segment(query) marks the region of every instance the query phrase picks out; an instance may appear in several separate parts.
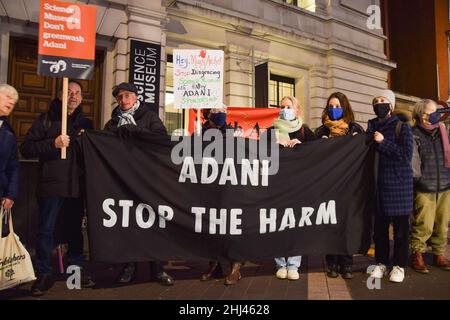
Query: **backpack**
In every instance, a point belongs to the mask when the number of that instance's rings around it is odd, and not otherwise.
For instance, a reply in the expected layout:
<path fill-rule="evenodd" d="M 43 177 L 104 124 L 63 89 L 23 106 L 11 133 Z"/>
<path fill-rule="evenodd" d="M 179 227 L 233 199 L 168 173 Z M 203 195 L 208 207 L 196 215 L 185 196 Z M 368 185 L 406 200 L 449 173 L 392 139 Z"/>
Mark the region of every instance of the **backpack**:
<path fill-rule="evenodd" d="M 413 178 L 415 181 L 421 178 L 421 160 L 419 151 L 420 145 L 420 139 L 419 137 L 414 135 L 413 138 L 413 153 L 411 161 L 411 166 L 413 173 Z M 395 134 L 397 140 L 399 139 L 401 130 L 404 123 L 408 125 L 407 123 L 400 120 L 396 123 Z"/>

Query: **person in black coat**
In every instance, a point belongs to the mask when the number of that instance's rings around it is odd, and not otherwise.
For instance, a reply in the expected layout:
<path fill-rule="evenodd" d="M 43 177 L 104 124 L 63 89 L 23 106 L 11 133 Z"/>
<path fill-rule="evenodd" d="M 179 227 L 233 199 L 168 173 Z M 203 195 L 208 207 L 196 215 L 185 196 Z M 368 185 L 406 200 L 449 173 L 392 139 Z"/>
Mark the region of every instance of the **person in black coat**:
<path fill-rule="evenodd" d="M 84 262 L 83 247 L 82 220 L 84 216 L 84 199 L 80 187 L 81 171 L 77 162 L 74 140 L 85 130 L 93 129 L 93 125 L 91 120 L 83 116 L 81 108 L 82 96 L 82 87 L 77 81 L 69 81 L 68 90 L 68 98 L 67 135 L 61 135 L 62 103 L 58 98 L 52 101 L 49 107 L 49 111 L 41 114 L 28 131 L 19 150 L 25 158 L 39 158 L 39 168 L 37 194 L 39 210 L 37 243 L 35 265 L 37 273 L 37 280 L 33 283 L 31 295 L 36 296 L 43 295 L 53 284 L 51 276 L 52 270 L 50 261 L 53 247 L 53 237 L 56 221 L 60 212 L 64 213 L 64 223 L 68 246 L 68 264 L 82 267 Z M 81 276 L 81 287 L 91 287 L 96 284 L 83 272 Z M 60 150 L 63 146 L 67 148 L 67 160 L 60 159 Z"/>
<path fill-rule="evenodd" d="M 14 131 L 8 122 L 8 118 L 18 100 L 18 94 L 15 88 L 6 84 L 0 84 L 0 196 L 1 206 L 6 209 L 11 209 L 18 195 L 19 183 L 19 173 L 18 150 Z"/>
<path fill-rule="evenodd" d="M 119 105 L 112 111 L 112 118 L 105 125 L 104 130 L 115 132 L 119 137 L 124 138 L 132 136 L 138 136 L 147 133 L 159 135 L 167 135 L 166 129 L 156 113 L 150 110 L 148 106 L 138 100 L 136 86 L 130 83 L 123 82 L 115 87 L 112 93 Z M 152 277 L 157 279 L 161 284 L 169 286 L 174 284 L 173 278 L 165 272 L 161 261 L 152 261 L 150 264 L 150 272 Z M 127 284 L 132 281 L 136 273 L 137 263 L 133 262 L 129 262 L 124 267 L 117 279 L 118 284 Z"/>
<path fill-rule="evenodd" d="M 337 92 L 330 95 L 322 114 L 322 121 L 323 125 L 316 129 L 315 133 L 317 138 L 330 138 L 348 135 L 354 135 L 364 133 L 364 129 L 359 124 L 355 123 L 354 116 L 349 100 L 342 92 Z M 344 279 L 352 279 L 353 277 L 352 271 L 353 261 L 352 255 L 343 255 L 330 254 L 326 255 L 327 267 L 327 276 L 333 278 L 338 277 L 338 273 L 340 273 Z"/>
<path fill-rule="evenodd" d="M 393 267 L 389 275 L 389 281 L 398 283 L 403 282 L 408 261 L 410 243 L 409 238 L 410 226 L 409 219 L 413 209 L 413 174 L 411 164 L 413 149 L 413 137 L 411 128 L 408 124 L 401 121 L 399 117 L 393 113 L 395 106 L 395 94 L 390 90 L 381 90 L 372 100 L 373 110 L 377 117 L 368 121 L 368 133 L 373 134 L 373 139 L 376 143 L 377 152 L 379 156 L 377 171 L 376 213 L 374 218 L 374 230 L 375 256 L 376 264 L 370 274 L 370 278 L 382 278 L 387 272 L 390 262 L 390 250 L 389 229 L 392 222 L 394 232 L 393 261 Z"/>

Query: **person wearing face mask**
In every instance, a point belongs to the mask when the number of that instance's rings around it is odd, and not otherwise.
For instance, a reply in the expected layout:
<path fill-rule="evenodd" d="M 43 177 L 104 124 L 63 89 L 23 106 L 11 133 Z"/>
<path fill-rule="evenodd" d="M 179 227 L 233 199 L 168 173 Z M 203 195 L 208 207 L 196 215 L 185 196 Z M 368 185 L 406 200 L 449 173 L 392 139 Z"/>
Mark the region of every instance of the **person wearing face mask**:
<path fill-rule="evenodd" d="M 319 138 L 330 138 L 348 135 L 353 135 L 364 133 L 364 129 L 360 125 L 355 122 L 353 112 L 348 98 L 342 92 L 335 92 L 329 96 L 325 107 L 322 114 L 322 121 L 323 125 L 316 129 L 315 135 Z M 352 279 L 353 275 L 352 271 L 353 267 L 353 259 L 352 255 L 343 255 L 330 254 L 326 255 L 327 267 L 327 276 L 333 278 L 338 277 L 339 272 L 344 279 Z"/>
<path fill-rule="evenodd" d="M 450 137 L 443 123 L 440 123 L 441 114 L 437 112 L 437 107 L 434 101 L 427 99 L 416 103 L 413 113 L 415 124 L 413 128 L 414 141 L 416 144 L 420 159 L 421 175 L 414 184 L 415 193 L 414 198 L 415 209 L 411 235 L 412 268 L 417 272 L 425 274 L 429 272 L 422 255 L 427 250 L 427 241 L 431 240 L 434 265 L 443 270 L 450 271 L 450 264 L 445 255 L 447 241 L 448 225 L 450 214 Z"/>
<path fill-rule="evenodd" d="M 329 138 L 347 135 L 355 135 L 359 133 L 364 133 L 364 129 L 360 125 L 355 122 L 352 109 L 348 99 L 342 92 L 335 92 L 328 97 L 327 104 L 322 113 L 322 125 L 316 129 L 315 134 L 318 138 Z"/>
<path fill-rule="evenodd" d="M 278 119 L 274 120 L 273 126 L 269 128 L 261 135 L 261 139 L 270 139 L 272 132 L 275 132 L 276 137 L 279 144 L 284 147 L 292 148 L 295 146 L 304 142 L 310 141 L 315 139 L 315 135 L 303 121 L 300 113 L 298 100 L 294 97 L 290 96 L 282 97 L 280 104 L 280 115 Z"/>
<path fill-rule="evenodd" d="M 227 129 L 234 129 L 226 123 L 226 108 L 212 108 L 214 109 L 209 109 L 208 108 L 206 112 L 204 112 L 204 116 L 206 120 L 203 124 L 202 127 L 203 134 L 206 130 L 211 129 L 216 129 L 220 130 L 222 134 L 225 134 Z"/>
<path fill-rule="evenodd" d="M 412 130 L 408 124 L 400 121 L 399 117 L 393 114 L 395 103 L 395 94 L 390 90 L 381 90 L 372 101 L 374 113 L 378 116 L 368 121 L 368 133 L 373 134 L 373 138 L 376 143 L 379 160 L 377 170 L 377 204 L 374 225 L 375 259 L 377 264 L 369 276 L 373 278 L 381 278 L 385 275 L 390 258 L 389 227 L 392 222 L 394 230 L 394 248 L 393 267 L 388 278 L 392 282 L 403 282 L 405 275 L 405 268 L 408 262 L 409 248 L 409 217 L 413 210 L 413 176 L 411 164 L 413 149 L 413 141 Z"/>
<path fill-rule="evenodd" d="M 311 141 L 315 139 L 314 133 L 303 123 L 300 113 L 298 100 L 294 97 L 290 96 L 286 96 L 281 100 L 280 107 L 280 115 L 279 119 L 274 120 L 273 128 L 276 134 L 278 143 L 283 147 L 292 148 L 304 142 Z M 279 257 L 275 258 L 276 268 L 277 266 L 276 278 L 281 279 L 298 280 L 300 276 L 298 270 L 301 264 L 301 256 L 293 256 L 289 257 Z"/>
<path fill-rule="evenodd" d="M 218 130 L 225 136 L 233 131 L 233 127 L 229 126 L 226 122 L 226 108 L 215 108 L 211 109 L 206 109 L 203 114 L 205 119 L 207 119 L 202 126 L 202 134 L 209 130 L 214 129 Z M 222 278 L 224 274 L 222 266 L 224 263 L 214 260 L 209 262 L 209 266 L 207 271 L 203 273 L 200 277 L 200 281 L 208 281 L 217 278 Z M 233 285 L 237 283 L 242 277 L 240 270 L 243 265 L 243 262 L 235 261 L 229 261 L 230 265 L 230 273 L 225 277 L 224 282 L 225 285 Z M 229 133 L 226 129 L 230 129 Z"/>
<path fill-rule="evenodd" d="M 8 121 L 8 117 L 11 113 L 18 100 L 18 94 L 15 88 L 6 84 L 0 84 L 0 166 L 0 204 L 3 208 L 8 209 L 12 208 L 14 202 L 18 195 L 19 187 L 19 173 L 18 150 L 14 131 Z"/>

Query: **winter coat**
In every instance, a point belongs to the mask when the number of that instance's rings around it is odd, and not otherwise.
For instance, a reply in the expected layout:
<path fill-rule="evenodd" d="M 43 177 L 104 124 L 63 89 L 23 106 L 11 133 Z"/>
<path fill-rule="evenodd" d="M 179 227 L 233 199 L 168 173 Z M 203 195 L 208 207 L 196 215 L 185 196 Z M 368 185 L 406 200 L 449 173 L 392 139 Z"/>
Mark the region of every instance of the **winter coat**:
<path fill-rule="evenodd" d="M 388 119 L 381 121 L 377 118 L 369 120 L 367 133 L 373 133 L 377 131 L 383 134 L 384 138 L 383 142 L 379 144 L 375 142 L 379 156 L 377 183 L 378 201 L 378 214 L 386 216 L 399 216 L 410 215 L 413 210 L 413 177 L 411 163 L 413 148 L 413 142 L 412 131 L 410 127 L 407 123 L 402 123 L 398 135 L 396 131 L 397 124 L 400 120 L 395 114 Z"/>
<path fill-rule="evenodd" d="M 164 125 L 158 116 L 155 112 L 151 111 L 147 105 L 141 103 L 141 104 L 136 111 L 133 117 L 137 125 L 135 129 L 138 132 L 147 132 L 159 135 L 167 135 L 167 131 Z M 104 130 L 115 132 L 118 128 L 118 124 L 120 119 L 119 115 L 120 115 L 119 107 L 116 107 L 112 112 L 111 119 L 105 124 Z"/>
<path fill-rule="evenodd" d="M 450 168 L 446 168 L 444 165 L 444 157 L 441 133 L 439 128 L 429 131 L 416 125 L 413 129 L 414 140 L 417 145 L 420 157 L 421 169 L 421 177 L 415 182 L 414 186 L 416 191 L 427 193 L 436 193 L 450 190 Z"/>
<path fill-rule="evenodd" d="M 9 124 L 6 117 L 0 117 L 3 122 L 0 128 L 0 198 L 7 198 L 13 200 L 17 199 L 19 188 L 19 170 L 18 151 L 15 134 L 12 128 Z"/>
<path fill-rule="evenodd" d="M 328 126 L 322 125 L 315 130 L 315 136 L 319 139 L 323 137 L 324 136 L 329 137 L 330 133 L 330 129 L 327 127 Z M 349 135 L 352 135 L 356 133 L 361 134 L 359 133 L 364 133 L 364 129 L 358 124 L 353 122 L 349 124 Z"/>
<path fill-rule="evenodd" d="M 70 144 L 67 150 L 67 159 L 61 160 L 61 149 L 55 147 L 55 140 L 61 133 L 61 114 L 62 104 L 59 99 L 54 99 L 49 106 L 49 111 L 41 114 L 28 131 L 24 141 L 20 147 L 20 151 L 25 158 L 39 158 L 39 172 L 37 188 L 37 197 L 44 197 L 56 196 L 65 197 L 78 197 L 81 195 L 80 188 L 80 180 L 81 172 L 76 155 L 77 146 L 75 142 L 81 129 L 88 130 L 93 128 L 93 124 L 91 120 L 83 116 L 80 106 L 76 108 L 74 112 L 67 117 L 67 135 L 70 136 Z"/>

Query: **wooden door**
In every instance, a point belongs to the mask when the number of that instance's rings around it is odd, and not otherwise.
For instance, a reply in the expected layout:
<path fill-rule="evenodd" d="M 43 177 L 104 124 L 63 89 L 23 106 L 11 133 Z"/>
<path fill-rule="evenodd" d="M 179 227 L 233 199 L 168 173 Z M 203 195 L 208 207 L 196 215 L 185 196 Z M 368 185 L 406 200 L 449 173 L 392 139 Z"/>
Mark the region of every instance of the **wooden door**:
<path fill-rule="evenodd" d="M 8 83 L 16 88 L 19 94 L 19 101 L 12 114 L 10 120 L 12 125 L 16 132 L 18 139 L 18 143 L 22 142 L 26 133 L 40 113 L 47 111 L 50 101 L 57 97 L 62 84 L 62 79 L 42 76 L 37 75 L 38 40 L 11 37 L 10 45 L 8 78 Z M 101 81 L 103 73 L 104 52 L 97 49 L 95 60 L 95 71 L 93 80 L 79 80 L 83 87 L 82 90 L 83 97 L 82 108 L 84 115 L 93 120 L 95 129 L 100 129 L 101 113 L 102 85 Z"/>

